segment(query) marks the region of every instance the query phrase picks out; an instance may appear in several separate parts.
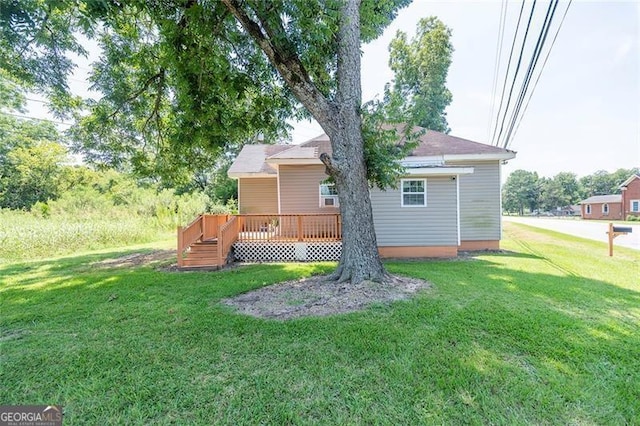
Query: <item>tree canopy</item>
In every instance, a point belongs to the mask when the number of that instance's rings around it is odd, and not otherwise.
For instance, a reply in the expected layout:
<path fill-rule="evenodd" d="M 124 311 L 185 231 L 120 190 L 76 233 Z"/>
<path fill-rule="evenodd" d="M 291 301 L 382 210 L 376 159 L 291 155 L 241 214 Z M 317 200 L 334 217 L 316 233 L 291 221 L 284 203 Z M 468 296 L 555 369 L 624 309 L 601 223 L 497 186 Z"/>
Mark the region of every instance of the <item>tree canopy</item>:
<path fill-rule="evenodd" d="M 136 167 L 169 170 L 208 154 L 219 155 L 231 144 L 243 144 L 261 133 L 271 141 L 285 133 L 287 119 L 312 115 L 331 138 L 333 155 L 321 157 L 338 190 L 343 221 L 343 255 L 335 277 L 344 280 L 382 279 L 385 273 L 378 256 L 368 193 L 368 178 L 385 175 L 371 159 L 381 152 L 401 154 L 385 145 L 378 147 L 373 137 L 366 150 L 362 130 L 360 74 L 360 44 L 378 37 L 408 0 L 350 0 L 308 1 L 223 0 L 219 2 L 188 0 L 158 2 L 137 0 L 122 3 L 111 0 L 68 2 L 15 0 L 1 12 L 2 66 L 10 75 L 51 96 L 53 107 L 62 114 L 76 101 L 68 93 L 67 78 L 72 68 L 69 53 L 85 54 L 78 34 L 97 41 L 103 52 L 91 76 L 92 85 L 105 96 L 85 106 L 90 114 L 82 119 L 78 132 L 83 149 L 96 153 L 94 159 L 113 163 L 124 159 Z"/>
<path fill-rule="evenodd" d="M 446 80 L 454 48 L 450 41 L 451 31 L 443 22 L 436 17 L 422 18 L 418 23 L 416 35 L 409 41 L 406 34 L 399 30 L 389 46 L 390 56 L 389 64 L 394 73 L 393 85 L 387 89 L 387 99 L 390 115 L 406 120 L 410 117 L 415 124 L 428 129 L 448 133 L 449 129 L 445 110 L 452 100 L 451 92 L 446 88 Z"/>
<path fill-rule="evenodd" d="M 0 208 L 27 209 L 37 202 L 44 202 L 58 197 L 62 186 L 61 178 L 63 171 L 62 163 L 66 157 L 66 150 L 62 144 L 62 138 L 52 123 L 22 120 L 0 113 Z"/>

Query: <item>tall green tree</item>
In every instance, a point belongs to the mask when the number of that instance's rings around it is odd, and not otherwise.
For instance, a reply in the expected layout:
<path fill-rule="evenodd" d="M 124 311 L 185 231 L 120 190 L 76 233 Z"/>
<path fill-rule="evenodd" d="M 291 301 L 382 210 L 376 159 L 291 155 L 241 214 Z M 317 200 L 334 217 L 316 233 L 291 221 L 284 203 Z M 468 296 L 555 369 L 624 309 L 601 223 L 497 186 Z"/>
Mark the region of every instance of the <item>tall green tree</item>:
<path fill-rule="evenodd" d="M 540 196 L 540 184 L 537 172 L 531 172 L 519 169 L 510 174 L 502 188 L 503 208 L 509 212 L 516 212 L 520 215 L 524 215 L 526 209 L 532 212 L 538 209 Z"/>
<path fill-rule="evenodd" d="M 560 207 L 560 208 L 575 204 L 581 200 L 582 190 L 576 175 L 569 172 L 560 172 L 551 179 L 540 179 L 540 204 L 543 209 L 547 211 L 554 211 Z"/>
<path fill-rule="evenodd" d="M 422 127 L 432 130 L 448 133 L 449 129 L 445 110 L 452 101 L 452 94 L 445 85 L 453 51 L 453 47 L 450 41 L 451 31 L 445 24 L 436 17 L 422 18 L 418 23 L 416 35 L 409 41 L 406 33 L 399 30 L 389 46 L 390 56 L 389 64 L 394 73 L 393 86 L 387 88 L 386 96 L 390 115 L 400 120 L 408 120 Z"/>
<path fill-rule="evenodd" d="M 312 115 L 331 138 L 332 154 L 324 153 L 321 158 L 338 191 L 343 222 L 343 253 L 334 278 L 344 281 L 383 280 L 386 274 L 378 254 L 368 190 L 370 178 L 382 184 L 388 182 L 385 163 L 376 160 L 380 152 L 402 154 L 389 148 L 389 137 L 375 138 L 383 131 L 369 130 L 367 145 L 363 133 L 360 69 L 360 45 L 379 36 L 408 0 L 293 0 L 289 1 L 227 0 L 212 2 L 193 0 L 119 2 L 112 0 L 66 2 L 15 0 L 1 14 L 3 64 L 8 63 L 7 71 L 39 87 L 64 91 L 69 68 L 65 53 L 83 51 L 75 36 L 78 31 L 99 41 L 104 53 L 94 68 L 93 85 L 106 95 L 90 105 L 91 115 L 84 124 L 95 146 L 106 144 L 116 156 L 124 152 L 131 162 L 163 162 L 170 168 L 175 153 L 186 152 L 196 157 L 200 149 L 208 152 L 249 139 L 259 131 L 269 136 L 283 132 L 285 119 Z M 49 80 L 41 71 L 48 66 L 52 76 Z"/>
<path fill-rule="evenodd" d="M 29 209 L 37 202 L 42 202 L 59 197 L 61 190 L 61 178 L 64 167 L 63 163 L 66 158 L 66 150 L 61 143 L 62 139 L 54 125 L 48 122 L 19 119 L 0 113 L 0 207 L 14 209 Z"/>

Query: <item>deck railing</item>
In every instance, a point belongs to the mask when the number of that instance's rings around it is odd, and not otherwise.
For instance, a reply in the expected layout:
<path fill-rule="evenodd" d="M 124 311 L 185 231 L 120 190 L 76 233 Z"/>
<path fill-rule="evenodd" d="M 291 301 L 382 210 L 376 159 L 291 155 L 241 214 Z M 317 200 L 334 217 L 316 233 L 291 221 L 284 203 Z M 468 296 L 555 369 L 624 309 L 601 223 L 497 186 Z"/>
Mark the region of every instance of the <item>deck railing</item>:
<path fill-rule="evenodd" d="M 238 241 L 339 241 L 341 237 L 341 219 L 339 214 L 275 214 L 269 215 L 251 214 L 238 215 L 239 223 L 239 230 Z"/>
<path fill-rule="evenodd" d="M 301 242 L 318 241 L 341 241 L 341 218 L 339 214 L 244 214 L 242 215 L 200 215 L 195 220 L 185 227 L 178 227 L 177 234 L 177 259 L 179 268 L 183 266 L 183 253 L 192 245 L 197 242 L 217 240 L 218 248 L 217 253 L 219 258 L 211 260 L 220 266 L 224 265 L 231 246 L 237 241 L 248 242 L 297 241 Z"/>

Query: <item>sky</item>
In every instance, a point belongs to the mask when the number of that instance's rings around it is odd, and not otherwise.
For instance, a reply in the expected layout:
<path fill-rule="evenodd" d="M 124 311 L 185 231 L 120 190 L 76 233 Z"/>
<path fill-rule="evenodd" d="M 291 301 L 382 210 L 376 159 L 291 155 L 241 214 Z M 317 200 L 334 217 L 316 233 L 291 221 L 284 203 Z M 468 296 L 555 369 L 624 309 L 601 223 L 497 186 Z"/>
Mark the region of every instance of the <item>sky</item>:
<path fill-rule="evenodd" d="M 602 169 L 612 172 L 619 168 L 640 167 L 640 1 L 627 2 L 573 0 L 516 136 L 508 146 L 518 155 L 503 168 L 503 180 L 513 170 L 524 169 L 549 177 L 564 171 L 574 172 L 580 177 Z M 388 46 L 398 29 L 413 38 L 419 18 L 438 16 L 452 31 L 453 54 L 447 82 L 454 99 L 446 111 L 452 135 L 484 143 L 490 143 L 492 99 L 499 101 L 510 46 L 513 39 L 520 1 L 508 1 L 498 89 L 494 98 L 493 87 L 502 1 L 444 1 L 416 0 L 401 12 L 380 38 L 362 47 L 362 85 L 364 102 L 381 96 L 385 84 L 394 78 L 388 66 Z M 528 65 L 548 2 L 538 1 L 523 59 L 523 68 Z M 317 123 L 303 122 L 296 124 L 292 135 L 293 143 L 301 143 L 323 132 Z M 88 65 L 80 66 L 70 83 L 75 94 L 88 95 L 85 78 Z M 541 65 L 569 0 L 561 0 L 538 69 Z M 46 116 L 46 111 L 40 103 L 30 103 L 30 116 Z M 531 4 L 528 0 L 524 9 L 527 17 Z M 521 86 L 517 80 L 515 94 Z M 520 37 L 515 48 L 521 45 Z"/>
<path fill-rule="evenodd" d="M 542 176 L 551 177 L 562 171 L 570 171 L 582 176 L 601 170 L 640 167 L 640 2 L 585 1 L 573 0 L 517 134 L 508 147 L 519 154 L 503 168 L 503 177 L 517 169 L 536 171 Z M 438 17 L 452 30 L 453 55 L 446 83 L 454 98 L 446 111 L 451 135 L 490 144 L 489 136 L 495 63 L 501 8 L 501 1 L 437 1 L 417 0 L 403 10 L 380 38 L 363 47 L 362 66 L 363 101 L 382 95 L 384 84 L 394 78 L 388 66 L 388 44 L 399 29 L 413 37 L 418 19 L 434 15 Z M 502 83 L 521 1 L 509 1 L 507 11 L 502 66 L 499 75 Z M 524 52 L 523 67 L 528 65 L 548 3 L 539 0 L 532 23 L 535 37 L 530 36 Z M 299 123 L 293 137 L 294 144 L 323 133 L 318 124 Z M 538 69 L 542 63 L 568 2 L 561 0 Z M 525 15 L 529 12 L 531 3 L 526 2 Z M 498 104 L 500 94 L 496 94 Z"/>

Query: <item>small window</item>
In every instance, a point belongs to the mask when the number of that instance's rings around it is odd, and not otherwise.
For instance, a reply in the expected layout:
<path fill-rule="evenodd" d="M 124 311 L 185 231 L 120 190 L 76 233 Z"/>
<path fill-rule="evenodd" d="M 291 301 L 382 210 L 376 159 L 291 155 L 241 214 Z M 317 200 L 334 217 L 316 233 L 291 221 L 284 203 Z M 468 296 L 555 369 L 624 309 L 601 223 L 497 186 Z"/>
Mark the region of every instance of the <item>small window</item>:
<path fill-rule="evenodd" d="M 591 205 L 589 204 L 587 205 L 586 206 L 586 214 L 590 215 L 591 213 Z"/>
<path fill-rule="evenodd" d="M 635 213 L 640 212 L 640 200 L 631 200 L 630 203 L 630 211 Z"/>
<path fill-rule="evenodd" d="M 603 204 L 602 209 L 603 216 L 604 215 L 608 215 L 609 213 L 609 205 L 607 204 Z"/>
<path fill-rule="evenodd" d="M 337 191 L 334 184 L 320 184 L 320 207 L 339 207 L 339 201 Z"/>
<path fill-rule="evenodd" d="M 402 196 L 401 203 L 401 207 L 423 207 L 427 205 L 426 200 L 426 179 L 403 179 L 401 182 L 401 192 Z"/>

